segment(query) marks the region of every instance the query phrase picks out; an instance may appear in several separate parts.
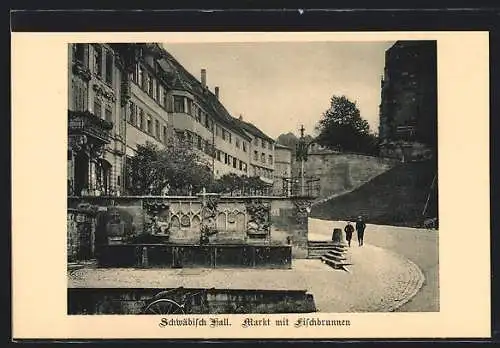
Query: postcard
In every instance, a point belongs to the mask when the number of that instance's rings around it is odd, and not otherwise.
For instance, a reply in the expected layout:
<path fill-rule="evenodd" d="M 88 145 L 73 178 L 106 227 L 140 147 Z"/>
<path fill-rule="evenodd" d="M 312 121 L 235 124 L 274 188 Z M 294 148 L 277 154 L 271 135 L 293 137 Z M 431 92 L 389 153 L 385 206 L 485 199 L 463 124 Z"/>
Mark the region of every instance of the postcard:
<path fill-rule="evenodd" d="M 12 33 L 13 321 L 13 338 L 256 338 L 313 339 L 490 337 L 489 97 L 488 32 L 439 32 L 141 33 L 115 33 Z"/>

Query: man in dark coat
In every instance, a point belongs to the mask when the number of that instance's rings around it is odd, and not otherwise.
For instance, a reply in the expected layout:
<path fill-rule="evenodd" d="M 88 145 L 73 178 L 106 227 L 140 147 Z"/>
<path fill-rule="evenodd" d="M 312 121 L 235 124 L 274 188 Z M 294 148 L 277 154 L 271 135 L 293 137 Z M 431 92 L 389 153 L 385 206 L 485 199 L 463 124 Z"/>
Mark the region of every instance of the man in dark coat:
<path fill-rule="evenodd" d="M 346 226 L 345 226 L 344 230 L 346 234 L 346 239 L 348 243 L 349 248 L 351 244 L 352 235 L 354 231 L 354 226 L 350 223 L 352 222 L 348 221 Z"/>
<path fill-rule="evenodd" d="M 356 229 L 358 238 L 359 246 L 362 246 L 363 244 L 364 232 L 366 228 L 366 225 L 361 216 L 359 216 L 356 222 Z"/>

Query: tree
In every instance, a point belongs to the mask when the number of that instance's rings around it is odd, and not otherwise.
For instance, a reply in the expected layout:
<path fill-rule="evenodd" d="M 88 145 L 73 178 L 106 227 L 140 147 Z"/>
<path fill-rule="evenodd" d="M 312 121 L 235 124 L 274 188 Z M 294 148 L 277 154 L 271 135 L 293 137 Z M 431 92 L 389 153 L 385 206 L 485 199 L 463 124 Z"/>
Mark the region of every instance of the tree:
<path fill-rule="evenodd" d="M 377 142 L 377 136 L 371 133 L 368 122 L 361 117 L 355 102 L 350 101 L 346 96 L 333 96 L 331 99 L 331 106 L 323 115 L 316 128 L 319 134 L 316 139 L 316 142 L 331 149 L 373 154 L 376 153 Z"/>
<path fill-rule="evenodd" d="M 201 191 L 202 187 L 209 187 L 212 181 L 212 173 L 209 166 L 201 160 L 197 153 L 193 150 L 191 145 L 181 141 L 172 141 L 164 148 L 160 148 L 156 145 L 146 141 L 146 144 L 137 146 L 136 154 L 128 160 L 129 190 L 131 194 L 138 195 L 152 194 L 153 195 L 159 195 L 166 190 L 169 195 L 186 195 Z"/>

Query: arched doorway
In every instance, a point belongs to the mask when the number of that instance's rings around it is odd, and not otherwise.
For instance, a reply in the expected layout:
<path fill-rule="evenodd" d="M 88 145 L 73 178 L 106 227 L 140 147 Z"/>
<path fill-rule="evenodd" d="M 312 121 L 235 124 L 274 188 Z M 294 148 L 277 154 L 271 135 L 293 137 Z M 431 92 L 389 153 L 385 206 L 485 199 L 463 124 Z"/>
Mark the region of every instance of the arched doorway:
<path fill-rule="evenodd" d="M 101 158 L 100 163 L 100 171 L 99 175 L 100 179 L 100 183 L 102 184 L 102 194 L 105 195 L 110 195 L 111 181 L 111 169 L 112 165 L 106 160 Z"/>

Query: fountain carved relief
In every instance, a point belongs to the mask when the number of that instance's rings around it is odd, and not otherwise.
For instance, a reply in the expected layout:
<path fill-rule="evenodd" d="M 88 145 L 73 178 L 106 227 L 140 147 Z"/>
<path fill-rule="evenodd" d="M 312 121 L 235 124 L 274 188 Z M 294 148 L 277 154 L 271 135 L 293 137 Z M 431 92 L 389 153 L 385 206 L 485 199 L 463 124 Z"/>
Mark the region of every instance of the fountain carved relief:
<path fill-rule="evenodd" d="M 202 216 L 200 232 L 200 244 L 207 244 L 209 241 L 209 237 L 217 233 L 218 232 L 217 225 L 217 216 L 218 196 L 214 195 L 207 196 L 206 194 L 202 194 Z"/>
<path fill-rule="evenodd" d="M 161 200 L 154 200 L 148 199 L 143 202 L 143 206 L 145 215 L 144 231 L 147 235 L 163 237 L 164 240 L 168 241 L 170 234 L 170 225 L 168 217 L 169 209 L 169 205 L 167 201 Z"/>
<path fill-rule="evenodd" d="M 307 223 L 307 220 L 311 211 L 312 202 L 307 200 L 293 200 L 293 202 L 296 208 L 296 218 L 297 224 L 302 225 Z"/>
<path fill-rule="evenodd" d="M 247 234 L 249 238 L 262 237 L 268 237 L 270 232 L 270 204 L 259 201 L 250 201 L 246 206 L 248 216 L 247 225 Z"/>

